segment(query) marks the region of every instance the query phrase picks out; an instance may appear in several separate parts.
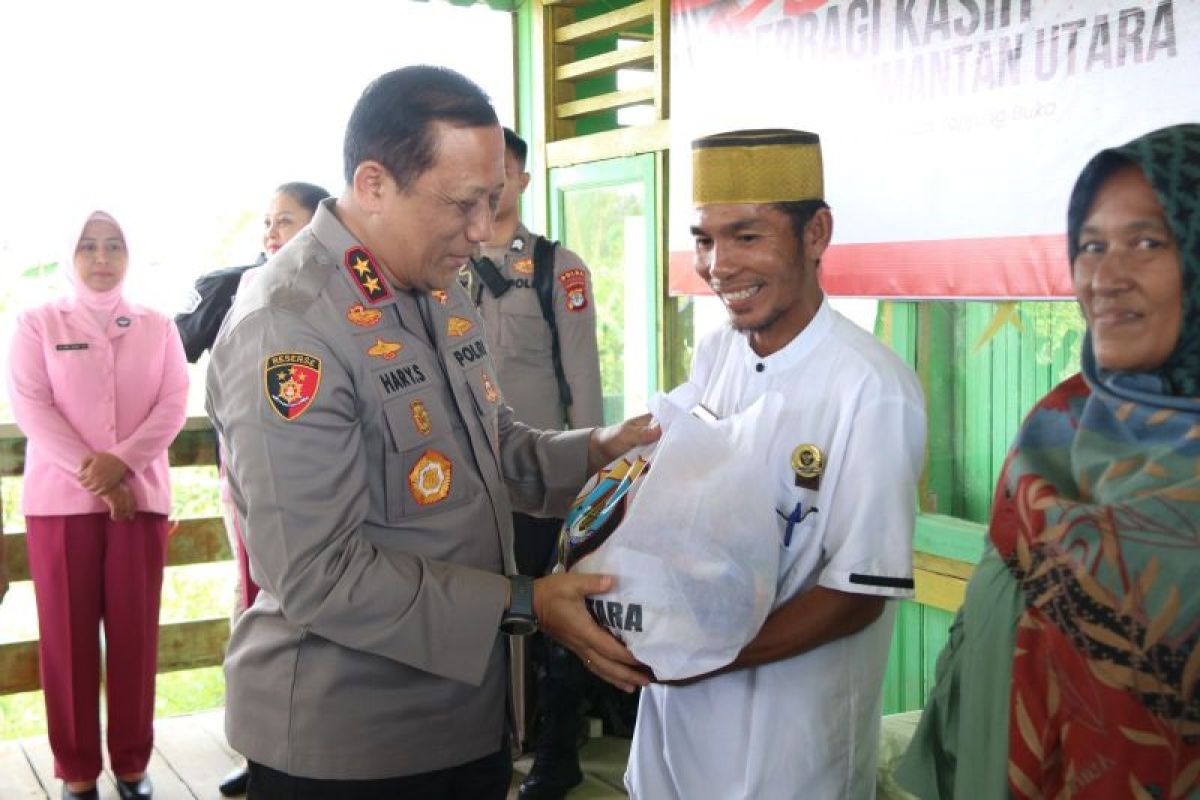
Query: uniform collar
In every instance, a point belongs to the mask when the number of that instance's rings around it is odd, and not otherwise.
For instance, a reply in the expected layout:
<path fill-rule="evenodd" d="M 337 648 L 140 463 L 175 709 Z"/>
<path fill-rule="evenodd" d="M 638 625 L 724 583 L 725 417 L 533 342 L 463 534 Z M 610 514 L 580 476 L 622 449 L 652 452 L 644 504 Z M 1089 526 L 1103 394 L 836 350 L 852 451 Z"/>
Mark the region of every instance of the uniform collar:
<path fill-rule="evenodd" d="M 380 306 L 394 301 L 397 291 L 385 275 L 380 263 L 337 217 L 334 211 L 335 198 L 328 198 L 319 204 L 310 225 L 313 236 L 333 258 L 336 269 L 364 303 L 369 306 Z"/>
<path fill-rule="evenodd" d="M 821 343 L 833 326 L 835 317 L 826 295 L 822 300 L 816 313 L 806 326 L 787 344 L 779 350 L 765 357 L 757 355 L 750 346 L 748 335 L 739 335 L 739 350 L 748 370 L 752 371 L 770 373 L 789 368 L 801 362 Z M 760 364 L 764 366 L 764 370 L 757 370 Z"/>

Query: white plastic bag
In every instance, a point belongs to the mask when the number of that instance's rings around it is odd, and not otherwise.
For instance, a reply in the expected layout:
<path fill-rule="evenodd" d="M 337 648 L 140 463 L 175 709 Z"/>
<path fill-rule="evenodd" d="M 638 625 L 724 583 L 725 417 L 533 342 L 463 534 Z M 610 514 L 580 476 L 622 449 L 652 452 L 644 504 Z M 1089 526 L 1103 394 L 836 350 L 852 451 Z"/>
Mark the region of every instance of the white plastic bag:
<path fill-rule="evenodd" d="M 698 392 L 687 384 L 668 395 L 657 394 L 650 402 L 651 411 L 665 432 L 656 444 L 634 450 L 593 476 L 574 503 L 564 525 L 564 561 L 572 571 L 615 575 L 617 582 L 614 591 L 588 599 L 592 616 L 615 633 L 639 660 L 651 667 L 660 680 L 686 679 L 727 665 L 759 630 L 774 601 L 780 542 L 774 503 L 773 480 L 765 461 L 772 430 L 765 420 L 777 419 L 783 397 L 770 392 L 744 412 L 723 420 L 705 421 L 690 414 Z"/>

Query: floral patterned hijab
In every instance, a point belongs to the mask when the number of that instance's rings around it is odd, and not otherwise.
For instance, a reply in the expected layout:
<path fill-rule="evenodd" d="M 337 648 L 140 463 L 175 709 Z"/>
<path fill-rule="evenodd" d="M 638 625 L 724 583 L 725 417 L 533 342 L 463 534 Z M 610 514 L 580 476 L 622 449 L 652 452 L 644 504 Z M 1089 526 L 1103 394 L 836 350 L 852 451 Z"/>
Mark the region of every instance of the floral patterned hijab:
<path fill-rule="evenodd" d="M 1019 431 L 998 486 L 989 535 L 1022 590 L 1026 606 L 1018 623 L 1010 702 L 1009 789 L 1016 797 L 1189 797 L 1200 791 L 1200 542 L 1200 200 L 1200 125 L 1180 125 L 1156 131 L 1093 158 L 1079 178 L 1069 208 L 1068 241 L 1073 262 L 1081 225 L 1097 189 L 1116 167 L 1131 162 L 1142 168 L 1160 200 L 1179 246 L 1183 279 L 1183 322 L 1180 340 L 1164 365 L 1153 373 L 1112 373 L 1099 368 L 1085 337 L 1081 374 L 1054 389 L 1031 413 Z"/>

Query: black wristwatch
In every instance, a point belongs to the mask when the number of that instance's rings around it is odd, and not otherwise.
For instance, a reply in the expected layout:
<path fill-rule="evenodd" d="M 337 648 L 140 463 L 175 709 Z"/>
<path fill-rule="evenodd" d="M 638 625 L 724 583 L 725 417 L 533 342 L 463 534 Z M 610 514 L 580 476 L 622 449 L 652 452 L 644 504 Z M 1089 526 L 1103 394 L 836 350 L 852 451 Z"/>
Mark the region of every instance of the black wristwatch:
<path fill-rule="evenodd" d="M 533 579 L 523 575 L 511 575 L 509 605 L 503 616 L 499 627 L 502 632 L 515 636 L 527 636 L 538 631 L 538 622 L 533 605 Z"/>

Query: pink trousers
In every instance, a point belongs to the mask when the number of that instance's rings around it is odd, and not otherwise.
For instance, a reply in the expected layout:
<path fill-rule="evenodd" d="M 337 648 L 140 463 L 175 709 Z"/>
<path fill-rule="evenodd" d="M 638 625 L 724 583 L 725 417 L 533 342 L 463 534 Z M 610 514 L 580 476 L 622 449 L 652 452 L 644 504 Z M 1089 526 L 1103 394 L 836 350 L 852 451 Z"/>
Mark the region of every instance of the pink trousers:
<path fill-rule="evenodd" d="M 168 529 L 165 515 L 139 512 L 132 521 L 112 521 L 107 514 L 26 517 L 28 555 L 38 611 L 40 668 L 56 777 L 68 781 L 88 781 L 98 776 L 102 768 L 99 714 L 100 655 L 100 625 L 105 633 L 105 681 L 108 719 L 107 742 L 111 769 L 117 775 L 143 773 L 151 756 L 160 600 Z"/>

